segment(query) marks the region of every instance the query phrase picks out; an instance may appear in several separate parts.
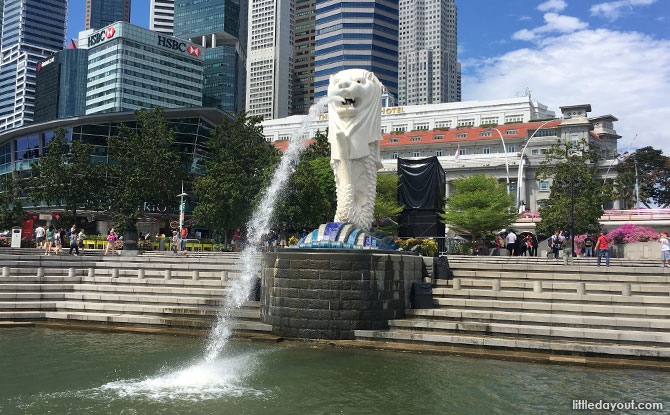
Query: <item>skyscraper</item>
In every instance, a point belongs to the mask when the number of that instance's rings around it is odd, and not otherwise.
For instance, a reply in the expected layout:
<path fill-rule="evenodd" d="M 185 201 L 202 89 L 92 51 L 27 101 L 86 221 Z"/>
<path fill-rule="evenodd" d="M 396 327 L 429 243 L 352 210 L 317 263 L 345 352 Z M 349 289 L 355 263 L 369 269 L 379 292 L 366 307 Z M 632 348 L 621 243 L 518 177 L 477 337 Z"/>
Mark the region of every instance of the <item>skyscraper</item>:
<path fill-rule="evenodd" d="M 315 61 L 314 57 L 315 45 L 316 9 L 316 0 L 295 0 L 294 22 L 295 26 L 294 37 L 294 47 L 293 58 L 294 62 L 293 81 L 293 92 L 292 96 L 293 102 L 292 114 L 306 114 L 314 100 L 314 81 Z"/>
<path fill-rule="evenodd" d="M 246 112 L 250 115 L 261 116 L 265 119 L 283 118 L 291 114 L 292 96 L 293 50 L 293 0 L 249 0 L 249 23 L 247 58 Z"/>
<path fill-rule="evenodd" d="M 130 22 L 131 0 L 86 0 L 85 29 L 99 29 L 107 26 L 117 21 L 121 21 Z"/>
<path fill-rule="evenodd" d="M 460 101 L 460 66 L 457 61 L 457 7 L 454 0 L 400 0 L 399 21 L 400 29 L 398 73 L 399 81 L 399 105 L 416 105 Z"/>
<path fill-rule="evenodd" d="M 35 95 L 36 65 L 64 47 L 66 33 L 67 11 L 68 0 L 14 0 L 5 2 L 2 23 L 2 62 L 0 66 L 0 131 L 20 126 L 33 120 Z"/>
<path fill-rule="evenodd" d="M 358 2 L 335 0 L 319 0 L 317 6 L 315 57 L 316 61 L 315 82 L 315 99 L 326 95 L 330 75 L 345 69 L 362 68 L 373 72 L 392 95 L 397 96 L 398 84 L 398 1 L 388 0 L 363 1 Z"/>
<path fill-rule="evenodd" d="M 226 111 L 237 112 L 244 108 L 244 95 L 245 81 L 244 70 L 246 31 L 246 0 L 174 0 L 174 35 L 191 41 L 203 47 L 204 65 L 203 105 L 217 107 Z"/>
<path fill-rule="evenodd" d="M 173 35 L 174 17 L 174 0 L 150 0 L 150 30 L 160 32 L 169 35 Z"/>
<path fill-rule="evenodd" d="M 34 122 L 43 122 L 61 118 L 68 118 L 85 114 L 88 55 L 88 49 L 64 49 L 42 62 L 38 63 L 36 76 Z"/>

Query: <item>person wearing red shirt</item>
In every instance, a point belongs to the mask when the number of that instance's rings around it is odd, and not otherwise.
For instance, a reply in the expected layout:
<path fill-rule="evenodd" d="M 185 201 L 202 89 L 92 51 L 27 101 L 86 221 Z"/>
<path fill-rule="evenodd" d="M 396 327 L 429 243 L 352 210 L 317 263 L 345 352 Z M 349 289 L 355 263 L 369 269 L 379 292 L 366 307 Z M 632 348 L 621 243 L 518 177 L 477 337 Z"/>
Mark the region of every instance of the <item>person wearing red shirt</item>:
<path fill-rule="evenodd" d="M 610 258 L 609 249 L 609 241 L 606 235 L 606 231 L 601 231 L 594 249 L 597 253 L 597 266 L 600 266 L 601 258 L 604 255 L 606 259 L 606 266 L 609 267 Z"/>

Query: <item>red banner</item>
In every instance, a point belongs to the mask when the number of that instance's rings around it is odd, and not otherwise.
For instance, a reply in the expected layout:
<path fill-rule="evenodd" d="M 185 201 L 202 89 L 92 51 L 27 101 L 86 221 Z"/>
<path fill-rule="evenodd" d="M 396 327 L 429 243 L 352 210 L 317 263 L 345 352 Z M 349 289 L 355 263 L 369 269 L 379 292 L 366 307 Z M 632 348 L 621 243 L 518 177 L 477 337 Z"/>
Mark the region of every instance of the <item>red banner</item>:
<path fill-rule="evenodd" d="M 30 220 L 23 221 L 22 232 L 22 238 L 26 238 L 33 239 L 33 229 L 34 223 L 32 219 L 28 219 Z"/>

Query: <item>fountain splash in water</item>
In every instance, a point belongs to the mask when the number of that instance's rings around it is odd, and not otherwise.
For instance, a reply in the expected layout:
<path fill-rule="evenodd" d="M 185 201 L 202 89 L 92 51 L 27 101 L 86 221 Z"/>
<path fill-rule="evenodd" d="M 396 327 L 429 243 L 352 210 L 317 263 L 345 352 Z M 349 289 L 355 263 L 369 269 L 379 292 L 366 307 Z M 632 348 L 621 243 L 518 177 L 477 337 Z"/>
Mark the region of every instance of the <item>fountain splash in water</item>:
<path fill-rule="evenodd" d="M 275 206 L 275 202 L 278 195 L 284 188 L 290 176 L 291 171 L 301 153 L 305 148 L 305 142 L 309 138 L 310 126 L 327 107 L 329 102 L 338 98 L 324 97 L 313 105 L 298 130 L 291 136 L 288 147 L 284 152 L 279 165 L 276 169 L 269 185 L 247 224 L 247 242 L 241 254 L 243 266 L 241 276 L 233 281 L 231 285 L 227 290 L 227 297 L 223 307 L 217 315 L 217 320 L 211 332 L 205 355 L 205 360 L 210 361 L 216 359 L 230 337 L 234 320 L 233 311 L 239 309 L 248 299 L 254 279 L 259 273 L 259 258 L 260 246 L 258 242 L 264 234 L 268 233 Z"/>

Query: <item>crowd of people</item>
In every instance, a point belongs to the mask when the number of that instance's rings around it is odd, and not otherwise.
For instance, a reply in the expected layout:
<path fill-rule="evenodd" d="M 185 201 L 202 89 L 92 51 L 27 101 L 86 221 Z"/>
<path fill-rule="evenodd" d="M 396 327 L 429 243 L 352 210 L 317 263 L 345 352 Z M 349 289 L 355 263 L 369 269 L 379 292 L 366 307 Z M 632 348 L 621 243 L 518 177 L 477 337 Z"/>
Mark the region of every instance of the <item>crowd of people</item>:
<path fill-rule="evenodd" d="M 535 235 L 528 233 L 518 235 L 514 230 L 508 230 L 497 235 L 491 250 L 489 250 L 489 255 L 506 251 L 508 256 L 537 256 L 538 252 L 538 241 Z"/>
<path fill-rule="evenodd" d="M 71 228 L 67 231 L 63 227 L 56 229 L 53 224 L 46 227 L 40 225 L 34 231 L 37 247 L 45 250 L 44 255 L 59 255 L 64 249 L 66 237 L 69 237 L 69 255 L 72 255 L 73 249 L 76 257 L 84 250 L 84 246 L 83 242 L 86 237 L 83 228 L 78 229 L 74 223 Z"/>

